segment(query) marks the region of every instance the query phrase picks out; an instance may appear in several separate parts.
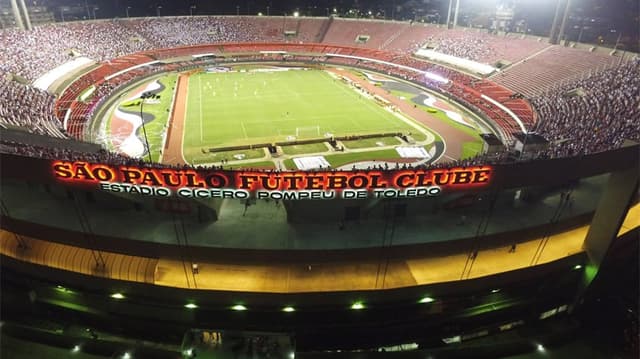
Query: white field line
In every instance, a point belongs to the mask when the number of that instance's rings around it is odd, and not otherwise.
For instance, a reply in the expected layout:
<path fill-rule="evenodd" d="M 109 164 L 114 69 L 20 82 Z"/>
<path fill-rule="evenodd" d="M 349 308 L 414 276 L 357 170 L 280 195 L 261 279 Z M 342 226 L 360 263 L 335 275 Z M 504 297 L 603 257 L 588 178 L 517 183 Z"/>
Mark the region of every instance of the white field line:
<path fill-rule="evenodd" d="M 240 121 L 241 125 L 244 135 L 245 139 L 248 139 L 248 137 L 246 129 L 244 125 L 243 121 Z"/>

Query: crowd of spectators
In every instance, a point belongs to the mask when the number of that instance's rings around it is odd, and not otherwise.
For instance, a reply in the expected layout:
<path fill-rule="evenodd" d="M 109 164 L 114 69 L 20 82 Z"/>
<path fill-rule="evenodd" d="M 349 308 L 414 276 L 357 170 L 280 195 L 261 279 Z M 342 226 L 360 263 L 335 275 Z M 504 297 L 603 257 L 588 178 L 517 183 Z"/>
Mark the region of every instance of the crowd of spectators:
<path fill-rule="evenodd" d="M 108 163 L 116 165 L 143 166 L 144 164 L 142 159 L 133 158 L 120 154 L 105 150 L 101 150 L 96 152 L 90 152 L 78 151 L 68 148 L 64 148 L 49 146 L 42 146 L 22 143 L 0 139 L 0 152 L 30 157 L 71 161 L 85 161 L 95 163 Z"/>
<path fill-rule="evenodd" d="M 469 31 L 463 32 L 459 31 L 456 33 L 444 32 L 431 37 L 427 40 L 427 44 L 434 46 L 434 50 L 448 55 L 475 61 L 482 61 L 491 57 L 491 54 L 495 52 L 488 39 L 488 35 Z"/>
<path fill-rule="evenodd" d="M 422 43 L 438 52 L 457 57 L 488 64 L 493 64 L 500 60 L 506 60 L 510 62 L 517 62 L 541 50 L 550 45 L 545 41 L 538 41 L 538 38 L 530 37 L 523 37 L 519 35 L 511 34 L 497 34 L 489 33 L 485 30 L 477 29 L 459 29 L 454 29 L 435 32 L 426 37 L 427 41 Z"/>
<path fill-rule="evenodd" d="M 178 18 L 148 18 L 130 21 L 127 25 L 134 31 L 149 41 L 156 48 L 167 48 L 191 45 L 224 42 L 244 42 L 260 40 L 260 29 L 248 18 L 239 17 L 235 18 L 223 17 L 180 17 Z"/>
<path fill-rule="evenodd" d="M 640 79 L 637 75 L 640 71 L 640 59 L 637 58 L 618 67 L 604 71 L 577 82 L 559 87 L 539 97 L 532 99 L 532 103 L 538 112 L 539 120 L 536 132 L 551 141 L 548 150 L 527 156 L 527 159 L 564 157 L 587 154 L 617 148 L 627 139 L 640 141 Z M 54 97 L 48 93 L 4 79 L 0 83 L 0 91 L 5 94 L 1 100 L 7 105 L 0 107 L 0 119 L 4 124 L 28 127 L 33 133 L 48 134 L 47 127 L 60 122 L 53 116 L 52 108 Z M 104 162 L 126 165 L 145 165 L 142 160 L 106 151 L 91 153 L 78 152 L 70 150 L 3 142 L 1 148 L 3 152 L 37 157 Z M 467 166 L 494 163 L 503 163 L 514 159 L 507 152 L 480 155 L 472 158 L 428 165 L 427 168 L 439 168 L 449 166 Z M 389 66 L 375 63 L 367 63 L 365 67 L 371 66 L 380 71 L 387 72 L 392 70 Z M 405 78 L 410 81 L 420 81 L 412 74 L 406 73 Z M 438 84 L 429 84 L 435 88 Z M 217 170 L 223 167 L 212 167 Z M 405 164 L 405 168 L 412 168 Z"/>
<path fill-rule="evenodd" d="M 540 120 L 536 130 L 551 142 L 551 153 L 553 157 L 561 157 L 592 153 L 619 147 L 625 139 L 640 141 L 640 75 L 640 59 L 637 58 L 615 68 L 609 69 L 581 80 L 554 89 L 531 100 L 538 113 Z"/>
<path fill-rule="evenodd" d="M 0 77 L 0 122 L 4 127 L 16 127 L 25 128 L 32 133 L 55 136 L 56 137 L 65 137 L 60 121 L 54 116 L 54 109 L 55 97 L 47 92 L 9 80 L 4 77 Z"/>
<path fill-rule="evenodd" d="M 108 163 L 113 165 L 181 169 L 193 168 L 197 170 L 211 169 L 216 170 L 223 170 L 232 168 L 232 166 L 215 165 L 209 166 L 192 166 L 180 164 L 176 165 L 145 162 L 143 158 L 134 158 L 121 154 L 108 151 L 104 149 L 94 152 L 79 151 L 68 148 L 20 143 L 18 142 L 0 139 L 0 153 L 4 153 L 30 157 L 71 161 L 85 161 L 91 163 Z M 506 153 L 481 154 L 475 157 L 461 160 L 454 160 L 450 162 L 441 162 L 429 164 L 414 165 L 410 163 L 398 163 L 394 166 L 382 165 L 371 167 L 367 169 L 384 170 L 411 169 L 433 169 L 454 167 L 466 167 L 494 163 L 503 163 L 510 159 Z M 274 169 L 247 168 L 248 171 L 272 172 L 281 172 L 280 170 Z M 317 171 L 335 171 L 335 168 L 322 168 Z M 363 171 L 354 166 L 353 171 Z"/>
<path fill-rule="evenodd" d="M 72 51 L 88 55 L 98 60 L 105 60 L 146 49 L 165 48 L 205 43 L 266 41 L 281 36 L 275 21 L 242 17 L 183 17 L 179 18 L 153 18 L 130 20 L 116 20 L 35 27 L 34 31 L 0 30 L 0 39 L 6 44 L 5 51 L 0 54 L 0 90 L 2 94 L 0 110 L 0 123 L 6 127 L 20 126 L 34 133 L 65 137 L 60 120 L 54 116 L 55 96 L 8 79 L 7 73 L 13 73 L 28 78 L 34 78 L 44 71 L 67 60 Z M 619 147 L 624 139 L 640 140 L 640 69 L 639 60 L 635 59 L 618 67 L 604 71 L 577 82 L 554 89 L 531 100 L 540 118 L 536 131 L 551 140 L 550 152 L 541 155 L 553 157 L 578 155 Z M 438 43 L 437 50 L 456 56 L 479 60 L 493 49 L 483 33 L 472 31 L 454 30 L 447 36 L 437 34 L 429 40 Z M 437 90 L 453 93 L 450 86 L 429 80 L 418 73 L 374 62 L 332 57 L 329 62 L 345 61 L 350 64 L 389 73 Z M 434 72 L 463 85 L 468 82 L 466 76 L 439 66 L 426 63 L 398 53 L 386 60 L 422 70 Z M 93 111 L 95 103 L 113 91 L 114 84 L 107 83 L 97 88 L 92 101 L 73 114 L 84 118 Z M 584 95 L 566 95 L 578 87 Z M 257 20 L 268 25 L 264 30 L 254 25 Z M 144 74 L 134 71 L 123 76 L 140 76 Z M 463 103 L 465 93 L 459 96 Z M 370 49 L 358 49 L 366 52 Z"/>
<path fill-rule="evenodd" d="M 29 80 L 34 80 L 45 72 L 60 65 L 76 56 L 86 56 L 96 61 L 106 61 L 123 55 L 152 49 L 225 42 L 260 42 L 305 41 L 318 38 L 322 22 L 315 19 L 282 20 L 278 18 L 260 17 L 240 17 L 200 16 L 198 17 L 173 17 L 92 21 L 61 24 L 50 24 L 38 26 L 31 31 L 26 31 L 10 28 L 0 30 L 0 41 L 3 45 L 3 51 L 0 55 L 0 74 L 11 73 L 21 76 Z M 498 37 L 484 32 L 457 30 L 425 32 L 424 35 L 431 34 L 417 42 L 432 44 L 437 51 L 460 57 L 479 61 L 494 57 L 500 41 Z M 395 44 L 393 49 L 403 49 L 406 54 L 416 47 L 408 44 Z M 284 32 L 297 29 L 312 33 L 300 33 L 292 38 L 285 37 Z M 369 29 L 372 35 L 386 27 L 385 23 L 380 23 L 380 29 Z M 403 41 L 417 43 L 415 39 L 410 37 Z M 395 34 L 388 39 L 398 40 Z M 506 43 L 512 40 L 501 39 Z M 307 25 L 300 24 L 308 21 Z"/>
<path fill-rule="evenodd" d="M 21 76 L 29 80 L 33 80 L 48 71 L 70 60 L 76 55 L 83 55 L 97 61 L 104 61 L 128 54 L 153 48 L 150 44 L 137 34 L 131 31 L 118 20 L 64 24 L 51 24 L 34 27 L 32 31 L 24 31 L 13 28 L 1 29 L 0 34 L 0 41 L 3 45 L 3 49 L 0 53 L 0 74 L 9 73 Z"/>
<path fill-rule="evenodd" d="M 34 80 L 48 71 L 78 56 L 85 56 L 98 62 L 107 61 L 128 54 L 152 49 L 225 42 L 252 42 L 285 41 L 284 30 L 295 29 L 294 24 L 286 24 L 277 18 L 220 17 L 175 17 L 96 21 L 61 24 L 50 24 L 35 27 L 32 31 L 24 31 L 14 28 L 0 29 L 0 39 L 4 51 L 0 53 L 0 75 L 10 73 L 21 76 L 29 80 Z M 306 34 L 301 34 L 296 38 L 305 39 L 316 36 L 318 25 L 309 29 L 314 32 L 313 36 Z"/>

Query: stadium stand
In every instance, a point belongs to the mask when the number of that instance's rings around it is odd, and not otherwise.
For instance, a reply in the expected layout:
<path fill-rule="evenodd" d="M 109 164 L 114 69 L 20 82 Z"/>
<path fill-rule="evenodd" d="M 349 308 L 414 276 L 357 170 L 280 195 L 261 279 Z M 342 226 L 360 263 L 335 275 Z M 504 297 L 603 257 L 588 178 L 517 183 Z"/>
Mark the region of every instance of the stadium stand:
<path fill-rule="evenodd" d="M 0 55 L 0 72 L 16 74 L 29 80 L 33 80 L 46 71 L 62 64 L 78 54 L 86 55 L 98 61 L 103 61 L 151 48 L 145 41 L 132 41 L 132 39 L 138 38 L 137 34 L 132 32 L 117 20 L 107 20 L 105 21 L 82 22 L 67 24 L 53 24 L 36 27 L 31 31 L 22 31 L 15 29 L 3 29 L 0 33 L 0 40 L 3 44 L 4 50 Z M 42 56 L 45 52 L 48 56 Z"/>
<path fill-rule="evenodd" d="M 469 353 L 466 357 L 498 357 L 495 352 L 530 354 L 543 345 L 513 337 L 539 331 L 547 349 L 575 332 L 559 331 L 556 322 L 576 327 L 578 320 L 564 315 L 578 309 L 576 290 L 593 272 L 592 250 L 589 237 L 615 239 L 608 250 L 622 274 L 637 266 L 637 245 L 630 251 L 615 234 L 631 199 L 637 200 L 637 146 L 619 149 L 627 139 L 640 141 L 640 57 L 623 62 L 617 57 L 547 44 L 536 39 L 413 23 L 289 17 L 196 16 L 97 21 L 40 26 L 30 33 L 0 28 L 0 41 L 7 46 L 0 56 L 0 147 L 3 158 L 2 242 L 3 294 L 3 343 L 19 332 L 27 348 L 39 342 L 54 343 L 61 356 L 107 353 L 104 357 L 169 358 L 196 356 L 184 328 L 249 328 L 287 331 L 300 351 L 281 352 L 277 357 L 328 357 L 361 355 L 367 351 L 387 358 L 398 346 L 415 346 L 413 356 L 423 358 L 434 347 L 438 356 Z M 276 61 L 321 68 L 324 64 L 355 67 L 365 72 L 387 74 L 428 89 L 482 117 L 504 143 L 519 136 L 523 126 L 550 141 L 549 148 L 518 157 L 514 151 L 487 152 L 467 159 L 449 159 L 418 166 L 404 162 L 392 168 L 374 160 L 367 169 L 386 171 L 495 165 L 497 175 L 489 190 L 469 188 L 430 201 L 405 198 L 375 199 L 360 207 L 341 199 L 310 204 L 273 201 L 231 201 L 217 207 L 216 200 L 149 197 L 89 190 L 77 174 L 78 185 L 49 184 L 52 160 L 75 161 L 136 167 L 157 175 L 156 169 L 173 169 L 185 174 L 202 166 L 148 162 L 108 150 L 96 140 L 92 119 L 102 104 L 164 71 L 215 70 L 242 62 Z M 502 60 L 516 63 L 497 77 L 484 79 L 411 56 L 425 44 L 445 53 L 491 63 Z M 81 54 L 98 62 L 47 87 L 58 96 L 28 85 L 44 73 Z M 248 356 L 264 354 L 259 339 L 240 345 Z M 270 236 L 286 248 L 282 253 L 262 248 Z M 606 305 L 595 294 L 598 308 L 615 307 L 632 314 L 623 302 Z M 263 172 L 259 177 L 278 176 L 279 169 L 245 169 Z M 163 344 L 167 354 L 143 349 Z M 621 287 L 628 283 L 618 276 L 608 281 Z M 363 251 L 352 243 L 360 239 L 371 249 Z M 628 235 L 637 239 L 637 220 Z M 503 331 L 508 340 L 496 351 Z M 637 336 L 629 335 L 635 346 L 630 352 L 637 353 Z M 620 261 L 622 251 L 636 262 Z M 245 252 L 237 243 L 256 245 Z M 637 217 L 638 204 L 626 219 Z M 451 347 L 448 339 L 465 342 Z M 561 157 L 566 159 L 513 163 Z M 198 357 L 209 357 L 199 346 Z M 226 344 L 238 340 L 229 334 Z M 369 37 L 358 44 L 357 35 Z"/>
<path fill-rule="evenodd" d="M 552 156 L 562 157 L 597 152 L 619 147 L 625 139 L 640 141 L 640 77 L 640 59 L 636 59 L 618 67 L 607 69 L 586 78 L 550 90 L 532 100 L 542 119 L 537 128 L 538 132 L 543 134 L 553 142 Z M 584 95 L 572 95 L 571 90 L 582 89 Z"/>
<path fill-rule="evenodd" d="M 324 35 L 324 31 L 328 28 L 329 20 L 323 18 L 319 19 L 313 18 L 303 19 L 297 21 L 298 25 L 296 29 L 296 36 L 291 39 L 297 42 L 302 42 L 306 43 L 308 42 L 317 43 L 321 42 Z"/>
<path fill-rule="evenodd" d="M 349 46 L 360 46 L 375 49 L 381 48 L 384 43 L 409 25 L 402 23 L 375 21 L 362 21 L 343 19 L 335 19 L 324 38 L 324 42 L 334 44 Z M 357 40 L 361 37 L 360 41 Z"/>
<path fill-rule="evenodd" d="M 46 92 L 8 80 L 0 77 L 0 93 L 2 93 L 0 100 L 0 124 L 6 127 L 16 127 L 23 128 L 31 132 L 38 134 L 45 134 L 55 137 L 66 137 L 60 123 L 56 118 L 53 111 L 55 100 L 54 96 Z"/>
<path fill-rule="evenodd" d="M 633 120 L 637 118 L 637 90 L 634 97 L 633 87 L 618 88 L 608 82 L 598 81 L 612 71 L 618 76 L 629 76 L 637 66 L 637 60 L 627 64 L 620 57 L 561 46 L 548 46 L 544 41 L 512 35 L 495 35 L 471 29 L 446 29 L 436 26 L 415 23 L 316 18 L 272 17 L 227 17 L 203 16 L 199 17 L 172 17 L 84 22 L 38 26 L 35 30 L 20 32 L 14 29 L 2 29 L 0 38 L 7 47 L 0 57 L 0 70 L 5 106 L 1 109 L 0 120 L 5 127 L 20 126 L 34 133 L 63 137 L 68 134 L 82 139 L 84 127 L 97 105 L 116 88 L 139 76 L 160 70 L 149 66 L 133 71 L 123 71 L 152 61 L 201 53 L 242 55 L 243 59 L 263 59 L 255 52 L 284 50 L 302 55 L 297 61 L 325 62 L 361 67 L 393 75 L 428 87 L 450 96 L 493 121 L 508 142 L 512 134 L 522 129 L 504 108 L 515 114 L 524 125 L 563 143 L 575 133 L 571 123 L 558 121 L 559 114 L 570 114 L 575 122 L 582 116 L 589 118 L 580 104 L 602 104 L 597 113 L 609 123 L 618 118 L 622 108 L 627 109 L 629 123 L 620 123 L 607 127 L 607 139 L 633 136 Z M 80 54 L 101 62 L 99 66 L 79 77 L 68 86 L 55 102 L 54 96 L 7 79 L 12 75 L 32 81 L 45 72 Z M 503 60 L 517 63 L 489 80 L 480 80 L 442 66 L 417 59 L 410 54 L 423 44 L 450 55 L 488 62 Z M 588 146 L 584 149 L 563 150 L 555 155 L 597 151 L 620 145 L 620 141 L 590 141 L 583 135 L 574 147 Z M 438 84 L 414 71 L 365 59 L 375 59 L 437 74 L 451 80 L 447 85 Z M 625 103 L 603 105 L 603 97 L 609 90 L 626 91 Z M 562 90 L 583 86 L 587 94 L 580 100 L 562 98 Z M 78 101 L 79 97 L 89 86 L 95 86 L 95 92 L 88 102 Z M 354 56 L 364 59 L 327 56 L 327 54 Z M 61 127 L 65 117 L 68 122 L 66 131 Z M 596 127 L 580 124 L 579 128 L 592 129 Z M 482 96 L 488 96 L 497 102 L 490 103 Z M 534 97 L 531 104 L 523 96 Z M 362 36 L 361 43 L 356 42 L 358 36 Z M 51 56 L 40 56 L 43 51 Z M 631 77 L 627 83 L 635 84 Z"/>
<path fill-rule="evenodd" d="M 569 48 L 557 45 L 553 45 L 536 56 L 513 66 L 503 73 L 490 77 L 493 81 L 530 97 L 535 96 L 559 82 L 575 80 L 576 77 L 587 75 L 595 71 L 612 67 L 623 61 L 618 57 L 613 57 L 607 54 L 589 52 L 583 49 Z"/>
<path fill-rule="evenodd" d="M 414 23 L 405 27 L 399 32 L 385 42 L 381 48 L 391 52 L 406 53 L 412 53 L 422 47 L 427 39 L 447 30 L 446 28 L 428 24 Z"/>
<path fill-rule="evenodd" d="M 507 60 L 510 62 L 516 62 L 536 52 L 549 46 L 547 43 L 537 41 L 532 38 L 521 38 L 513 36 L 488 34 L 486 30 L 458 28 L 447 31 L 443 31 L 436 33 L 429 38 L 426 43 L 433 47 L 436 51 L 462 58 L 485 63 L 492 64 L 500 60 Z"/>

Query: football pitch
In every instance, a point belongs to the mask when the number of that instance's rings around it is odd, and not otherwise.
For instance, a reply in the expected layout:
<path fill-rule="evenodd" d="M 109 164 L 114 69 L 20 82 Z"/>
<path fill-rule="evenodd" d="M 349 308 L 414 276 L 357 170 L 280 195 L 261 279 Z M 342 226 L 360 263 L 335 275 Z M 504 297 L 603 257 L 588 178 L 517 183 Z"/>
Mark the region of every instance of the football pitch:
<path fill-rule="evenodd" d="M 186 118 L 184 129 L 183 151 L 186 160 L 190 162 L 202 155 L 202 151 L 210 148 L 234 146 L 350 135 L 361 135 L 377 133 L 416 131 L 411 126 L 349 85 L 322 70 L 296 70 L 287 71 L 206 73 L 202 72 L 190 76 L 188 84 Z"/>

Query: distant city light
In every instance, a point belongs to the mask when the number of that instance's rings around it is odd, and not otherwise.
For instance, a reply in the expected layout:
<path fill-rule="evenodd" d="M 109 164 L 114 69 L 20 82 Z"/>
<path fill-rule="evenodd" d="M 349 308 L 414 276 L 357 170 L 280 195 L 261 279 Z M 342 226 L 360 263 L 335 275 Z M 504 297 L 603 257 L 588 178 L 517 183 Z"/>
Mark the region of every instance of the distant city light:
<path fill-rule="evenodd" d="M 263 14 L 264 13 L 260 12 L 259 11 L 258 16 L 263 16 Z"/>
<path fill-rule="evenodd" d="M 110 296 L 110 297 L 116 299 L 123 299 L 126 297 L 121 293 L 115 293 Z"/>
<path fill-rule="evenodd" d="M 542 352 L 546 351 L 545 350 L 544 346 L 542 344 L 538 344 L 537 347 L 537 351 Z"/>
<path fill-rule="evenodd" d="M 577 270 L 582 269 L 582 265 L 578 264 L 579 265 L 576 265 L 572 268 L 575 270 Z"/>
<path fill-rule="evenodd" d="M 360 310 L 365 308 L 364 304 L 361 302 L 356 302 L 351 305 L 351 309 L 356 310 Z"/>
<path fill-rule="evenodd" d="M 421 298 L 419 302 L 420 303 L 430 303 L 435 301 L 434 299 L 428 296 Z"/>
<path fill-rule="evenodd" d="M 299 17 L 299 12 L 297 11 L 296 10 L 293 14 L 294 17 Z"/>
<path fill-rule="evenodd" d="M 130 359 L 132 357 L 130 353 L 129 352 L 125 352 L 122 357 L 124 359 Z"/>
<path fill-rule="evenodd" d="M 497 293 L 501 291 L 501 289 L 495 289 L 491 290 L 491 293 Z"/>
<path fill-rule="evenodd" d="M 187 303 L 189 304 L 185 304 L 184 307 L 190 309 L 194 309 L 199 307 L 196 304 L 192 303 Z"/>
<path fill-rule="evenodd" d="M 75 353 L 80 351 L 80 349 L 81 349 L 79 345 L 75 345 L 72 349 L 71 351 Z"/>
<path fill-rule="evenodd" d="M 295 310 L 295 308 L 291 306 L 287 306 L 282 309 L 283 312 L 294 312 Z"/>
<path fill-rule="evenodd" d="M 231 309 L 235 311 L 246 311 L 247 309 L 247 307 L 241 304 L 238 304 L 231 307 Z"/>

